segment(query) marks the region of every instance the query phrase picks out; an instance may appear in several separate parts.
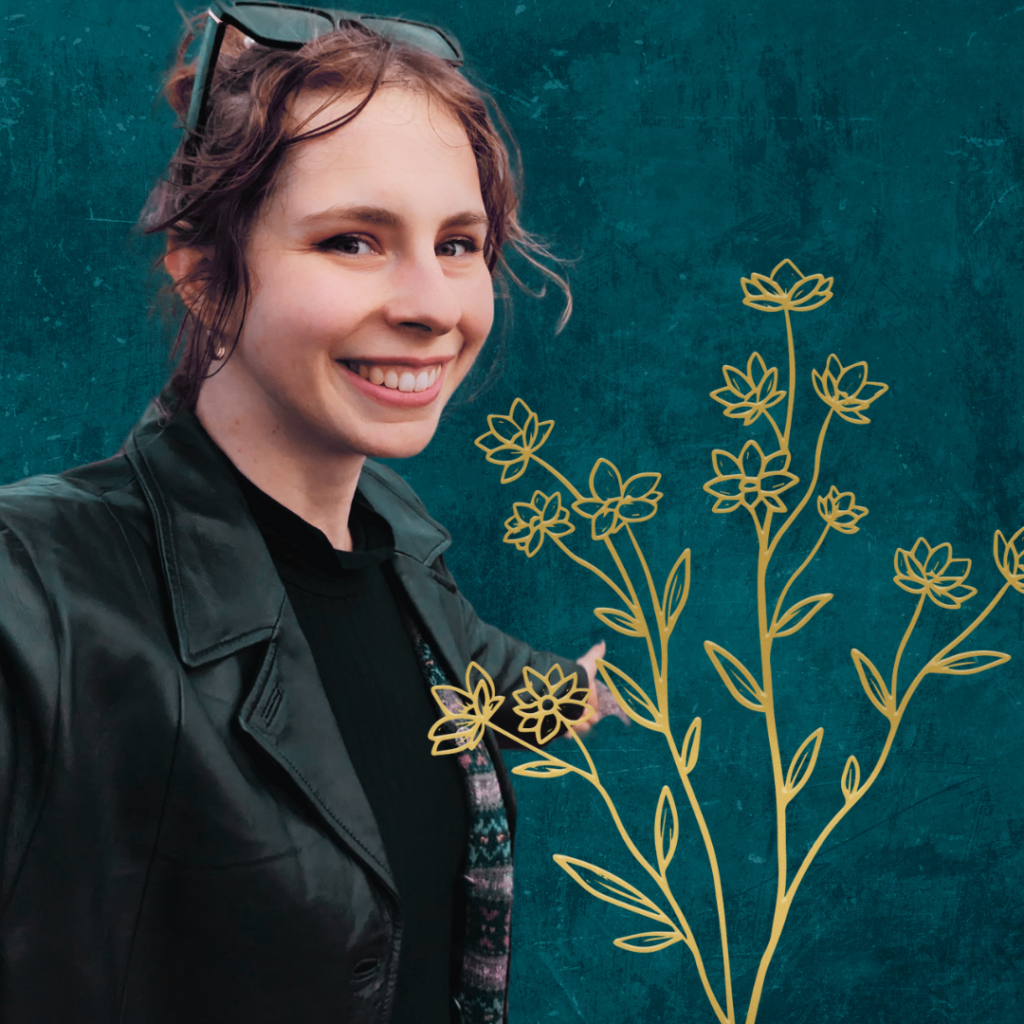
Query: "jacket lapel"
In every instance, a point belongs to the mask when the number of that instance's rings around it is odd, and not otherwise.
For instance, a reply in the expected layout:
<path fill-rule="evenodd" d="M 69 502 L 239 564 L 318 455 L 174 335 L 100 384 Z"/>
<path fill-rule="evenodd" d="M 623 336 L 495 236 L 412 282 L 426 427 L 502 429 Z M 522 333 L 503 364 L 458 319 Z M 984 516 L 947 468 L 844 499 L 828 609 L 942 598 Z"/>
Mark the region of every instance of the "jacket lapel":
<path fill-rule="evenodd" d="M 138 477 L 153 516 L 162 567 L 167 582 L 181 660 L 187 667 L 197 667 L 257 643 L 267 642 L 267 652 L 258 678 L 238 714 L 239 725 L 287 772 L 340 842 L 393 892 L 397 893 L 377 823 L 343 742 L 308 645 L 286 597 L 285 590 L 226 459 L 191 414 L 184 413 L 168 423 L 153 406 L 126 442 L 125 452 Z"/>
<path fill-rule="evenodd" d="M 397 896 L 397 887 L 389 866 L 378 826 L 349 756 L 319 678 L 312 655 L 289 603 L 285 600 L 280 621 L 272 637 L 259 677 L 239 715 L 240 726 L 284 769 L 307 796 L 340 841 Z"/>

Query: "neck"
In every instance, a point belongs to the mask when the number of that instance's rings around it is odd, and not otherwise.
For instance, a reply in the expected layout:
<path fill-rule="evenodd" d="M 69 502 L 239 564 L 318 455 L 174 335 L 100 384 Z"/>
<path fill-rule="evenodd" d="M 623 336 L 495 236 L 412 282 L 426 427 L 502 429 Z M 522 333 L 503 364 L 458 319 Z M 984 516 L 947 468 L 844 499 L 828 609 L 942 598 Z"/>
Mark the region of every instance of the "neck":
<path fill-rule="evenodd" d="M 351 508 L 365 456 L 350 452 L 324 452 L 302 444 L 293 432 L 263 415 L 250 416 L 231 404 L 217 402 L 205 384 L 196 405 L 196 415 L 211 438 L 245 477 L 275 500 L 324 533 L 336 550 L 352 551 L 352 540 L 348 525 Z"/>

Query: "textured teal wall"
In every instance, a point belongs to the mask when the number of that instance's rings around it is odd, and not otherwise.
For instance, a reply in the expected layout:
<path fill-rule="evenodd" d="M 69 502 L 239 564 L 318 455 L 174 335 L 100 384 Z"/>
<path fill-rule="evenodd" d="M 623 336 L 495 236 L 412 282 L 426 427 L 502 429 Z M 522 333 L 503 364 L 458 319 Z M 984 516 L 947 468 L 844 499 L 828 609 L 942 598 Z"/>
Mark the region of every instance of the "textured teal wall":
<path fill-rule="evenodd" d="M 914 601 L 892 584 L 892 553 L 923 535 L 972 559 L 977 597 L 959 612 L 927 609 L 907 659 L 916 663 L 954 636 L 1001 582 L 991 559 L 991 533 L 1024 525 L 1021 468 L 1024 150 L 1024 12 L 1007 0 L 693 1 L 440 0 L 404 10 L 451 26 L 507 113 L 524 151 L 527 223 L 569 257 L 577 310 L 565 333 L 552 336 L 559 302 L 517 297 L 500 380 L 486 395 L 455 407 L 430 450 L 401 469 L 457 539 L 450 564 L 483 616 L 539 645 L 574 654 L 605 635 L 613 661 L 642 677 L 639 645 L 603 629 L 588 609 L 608 602 L 599 585 L 547 546 L 531 561 L 500 540 L 511 503 L 550 485 L 536 468 L 506 488 L 471 441 L 518 395 L 557 426 L 543 454 L 582 486 L 595 458 L 608 455 L 626 472 L 661 471 L 662 511 L 638 532 L 660 578 L 684 546 L 694 554 L 693 594 L 673 642 L 672 697 L 680 734 L 694 713 L 704 717 L 702 756 L 694 777 L 722 863 L 738 996 L 747 994 L 770 927 L 775 867 L 770 773 L 762 719 L 732 701 L 701 649 L 709 638 L 754 661 L 753 562 L 749 521 L 710 514 L 711 448 L 738 449 L 747 432 L 709 399 L 724 362 L 741 365 L 756 347 L 772 365 L 785 365 L 782 320 L 742 306 L 739 278 L 791 257 L 804 272 L 835 277 L 833 301 L 794 320 L 801 357 L 793 470 L 804 477 L 821 410 L 808 377 L 834 351 L 846 364 L 864 358 L 891 390 L 871 407 L 869 427 L 838 423 L 823 462 L 822 491 L 834 482 L 872 510 L 856 537 L 831 536 L 801 595 L 829 589 L 838 596 L 798 637 L 780 643 L 776 684 L 786 751 L 819 725 L 826 736 L 815 776 L 791 809 L 795 857 L 840 804 L 837 779 L 850 752 L 869 765 L 885 734 L 848 661 L 852 645 L 890 661 Z M 180 23 L 171 0 L 0 0 L 0 237 L 3 253 L 0 478 L 55 471 L 112 453 L 166 375 L 167 330 L 153 316 L 152 243 L 130 238 L 130 225 L 176 141 L 170 116 L 154 99 Z M 930 677 L 911 706 L 882 778 L 827 843 L 798 897 L 769 976 L 759 1022 L 984 1023 L 1019 1019 L 1023 971 L 1022 597 L 1012 592 L 979 632 L 979 645 L 1009 652 L 1015 660 L 985 675 Z M 641 884 L 593 795 L 571 779 L 517 781 L 521 800 L 511 1024 L 712 1021 L 690 957 L 681 945 L 644 957 L 611 946 L 641 920 L 587 896 L 550 859 L 561 852 L 597 862 Z M 594 752 L 638 835 L 645 838 L 668 763 L 656 736 L 609 721 L 592 733 Z M 710 879 L 696 832 L 685 825 L 673 874 L 720 991 Z M 815 525 L 788 538 L 779 560 L 791 572 L 817 534 Z"/>

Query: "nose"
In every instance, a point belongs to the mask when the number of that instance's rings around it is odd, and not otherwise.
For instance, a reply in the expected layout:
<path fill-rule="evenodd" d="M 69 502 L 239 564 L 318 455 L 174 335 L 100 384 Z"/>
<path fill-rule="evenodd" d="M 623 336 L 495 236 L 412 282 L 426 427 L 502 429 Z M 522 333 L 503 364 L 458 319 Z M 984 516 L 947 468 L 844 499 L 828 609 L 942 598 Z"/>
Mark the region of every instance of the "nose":
<path fill-rule="evenodd" d="M 427 251 L 410 253 L 398 259 L 393 269 L 391 284 L 383 312 L 388 324 L 396 329 L 438 338 L 456 329 L 462 314 L 461 303 L 436 254 L 432 248 Z"/>

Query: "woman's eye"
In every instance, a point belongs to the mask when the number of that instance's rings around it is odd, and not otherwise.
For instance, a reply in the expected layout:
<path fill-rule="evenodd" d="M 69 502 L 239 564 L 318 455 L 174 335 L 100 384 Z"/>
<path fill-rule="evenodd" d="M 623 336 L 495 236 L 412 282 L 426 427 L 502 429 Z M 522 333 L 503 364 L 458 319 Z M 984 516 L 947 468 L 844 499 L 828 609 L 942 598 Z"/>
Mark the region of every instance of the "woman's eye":
<path fill-rule="evenodd" d="M 449 256 L 462 256 L 471 254 L 479 251 L 479 247 L 476 242 L 469 238 L 457 238 L 444 241 L 437 248 L 438 255 Z"/>
<path fill-rule="evenodd" d="M 348 255 L 366 255 L 374 253 L 375 249 L 367 239 L 358 235 L 339 235 L 326 240 L 318 244 L 318 248 L 327 251 L 339 252 Z"/>

